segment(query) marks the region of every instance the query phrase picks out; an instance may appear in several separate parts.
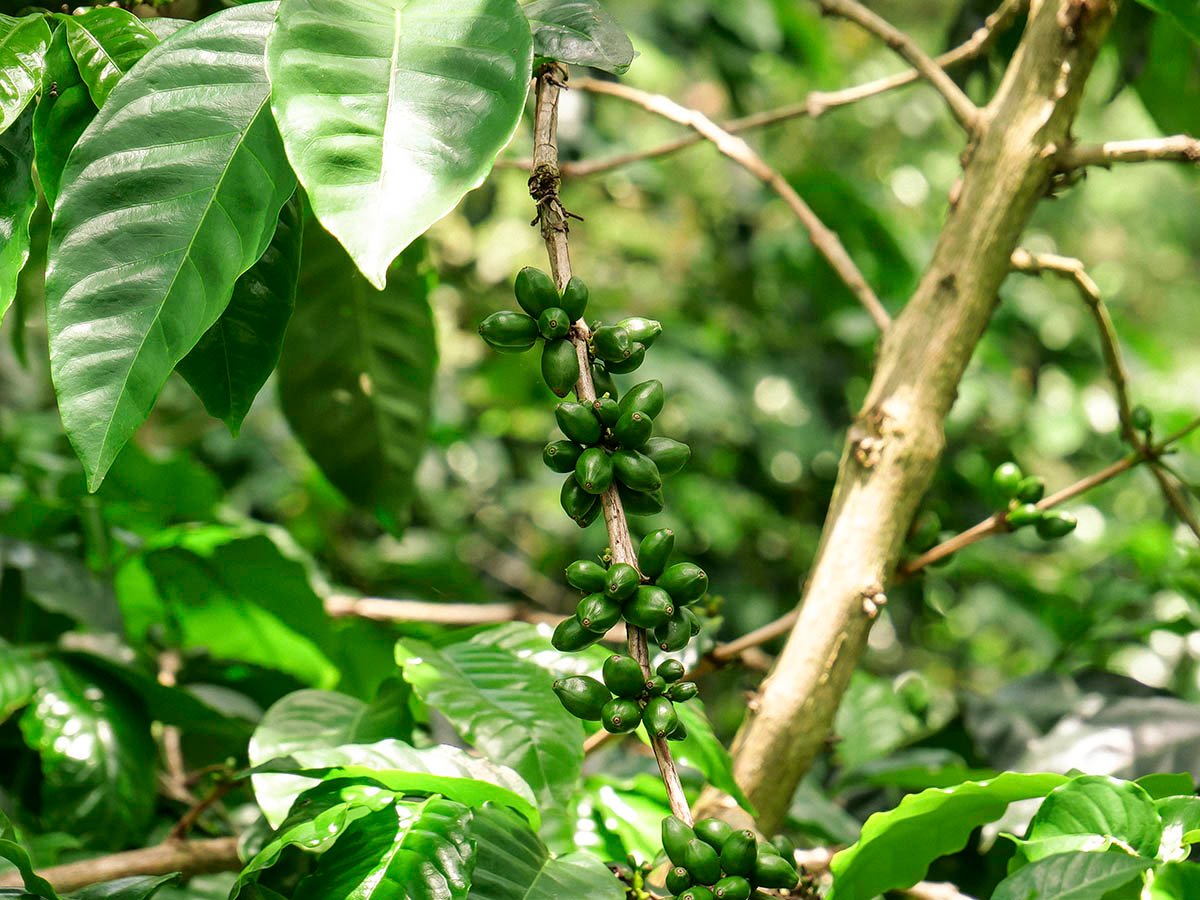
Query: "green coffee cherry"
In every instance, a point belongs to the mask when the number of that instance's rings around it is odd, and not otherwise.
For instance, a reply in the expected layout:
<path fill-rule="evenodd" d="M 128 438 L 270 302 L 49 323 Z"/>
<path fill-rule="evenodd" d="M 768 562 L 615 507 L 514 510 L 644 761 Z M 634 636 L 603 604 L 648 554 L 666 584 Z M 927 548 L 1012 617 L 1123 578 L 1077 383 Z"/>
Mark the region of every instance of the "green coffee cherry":
<path fill-rule="evenodd" d="M 583 449 L 581 446 L 571 441 L 559 440 L 547 444 L 543 449 L 542 456 L 544 464 L 553 471 L 563 474 L 574 471 L 576 463 Z"/>
<path fill-rule="evenodd" d="M 1152 429 L 1153 423 L 1153 418 L 1151 413 L 1147 407 L 1139 404 L 1132 409 L 1131 414 L 1131 423 L 1135 429 L 1144 432 L 1148 432 Z"/>
<path fill-rule="evenodd" d="M 708 590 L 708 576 L 700 567 L 688 562 L 680 562 L 666 569 L 656 582 L 662 588 L 668 592 L 675 601 L 682 605 L 687 605 L 698 601 Z"/>
<path fill-rule="evenodd" d="M 693 885 L 681 894 L 677 895 L 676 900 L 714 900 L 714 895 L 707 887 L 700 885 Z"/>
<path fill-rule="evenodd" d="M 634 410 L 622 414 L 613 428 L 613 434 L 616 439 L 623 447 L 631 449 L 639 449 L 648 442 L 653 430 L 653 420 L 648 415 Z"/>
<path fill-rule="evenodd" d="M 595 562 L 587 560 L 577 560 L 568 566 L 565 573 L 569 584 L 587 593 L 603 592 L 606 587 L 606 570 L 602 566 Z"/>
<path fill-rule="evenodd" d="M 1054 510 L 1050 510 L 1043 513 L 1041 517 L 1036 523 L 1037 534 L 1046 541 L 1064 537 L 1074 531 L 1077 525 L 1077 518 L 1069 512 Z"/>
<path fill-rule="evenodd" d="M 1033 503 L 1024 503 L 1014 508 L 1007 514 L 1006 519 L 1011 528 L 1016 529 L 1035 524 L 1041 520 L 1042 513 Z"/>
<path fill-rule="evenodd" d="M 795 844 L 782 833 L 771 838 L 769 843 L 771 844 L 781 857 L 790 862 L 794 862 L 795 858 L 796 850 Z"/>
<path fill-rule="evenodd" d="M 674 603 L 667 592 L 653 585 L 642 585 L 636 589 L 636 593 L 625 602 L 622 614 L 626 621 L 637 627 L 653 629 L 670 619 L 675 610 Z"/>
<path fill-rule="evenodd" d="M 680 894 L 688 889 L 691 885 L 691 877 L 686 868 L 679 866 L 674 866 L 666 876 L 666 887 L 669 892 L 674 895 Z"/>
<path fill-rule="evenodd" d="M 748 900 L 752 889 L 750 882 L 745 877 L 730 875 L 719 879 L 713 887 L 713 895 L 716 900 Z"/>
<path fill-rule="evenodd" d="M 1001 464 L 994 470 L 992 480 L 993 486 L 1000 498 L 1007 500 L 1015 498 L 1021 482 L 1024 476 L 1019 466 L 1015 462 L 1009 461 Z"/>
<path fill-rule="evenodd" d="M 1018 486 L 1016 498 L 1020 503 L 1036 503 L 1041 500 L 1045 493 L 1045 486 L 1044 479 L 1039 476 L 1029 476 L 1022 479 Z"/>
<path fill-rule="evenodd" d="M 592 333 L 591 340 L 594 355 L 607 363 L 619 362 L 628 358 L 632 351 L 632 341 L 627 331 L 619 326 L 601 326 Z"/>
<path fill-rule="evenodd" d="M 681 470 L 690 458 L 691 453 L 690 448 L 687 444 L 664 437 L 650 437 L 640 449 L 646 455 L 655 463 L 661 476 L 665 478 Z"/>
<path fill-rule="evenodd" d="M 526 351 L 533 347 L 538 336 L 537 323 L 528 316 L 512 311 L 498 311 L 486 317 L 479 326 L 479 333 L 488 345 L 499 352 L 510 353 L 518 353 Z"/>
<path fill-rule="evenodd" d="M 573 676 L 556 680 L 553 685 L 553 689 L 563 706 L 573 715 L 583 720 L 596 721 L 600 720 L 602 707 L 611 699 L 611 694 L 607 688 L 597 680 L 588 676 Z"/>
<path fill-rule="evenodd" d="M 599 641 L 602 635 L 591 632 L 586 629 L 573 616 L 563 620 L 556 628 L 551 639 L 552 645 L 557 649 L 563 652 L 574 652 L 585 648 Z"/>
<path fill-rule="evenodd" d="M 794 866 L 777 854 L 759 854 L 755 864 L 753 879 L 759 888 L 794 888 L 798 882 L 799 878 Z"/>
<path fill-rule="evenodd" d="M 607 451 L 599 447 L 593 447 L 586 450 L 580 455 L 575 468 L 575 477 L 577 481 L 584 490 L 591 494 L 601 494 L 611 486 L 614 475 L 614 461 Z"/>
<path fill-rule="evenodd" d="M 578 358 L 574 344 L 569 340 L 564 338 L 545 342 L 541 359 L 541 369 L 544 381 L 554 394 L 559 397 L 565 397 L 575 384 L 579 376 Z"/>
<path fill-rule="evenodd" d="M 519 271 L 514 282 L 514 292 L 517 300 L 522 309 L 535 320 L 548 308 L 559 306 L 559 294 L 552 279 L 547 273 L 532 267 L 525 267 Z"/>
<path fill-rule="evenodd" d="M 573 519 L 580 528 L 586 528 L 597 519 L 601 511 L 602 504 L 597 500 L 584 515 Z"/>
<path fill-rule="evenodd" d="M 662 383 L 657 380 L 650 380 L 636 385 L 629 389 L 621 400 L 619 406 L 622 414 L 638 411 L 654 419 L 660 414 L 664 405 L 664 391 Z"/>
<path fill-rule="evenodd" d="M 578 483 L 576 476 L 572 473 L 564 482 L 560 494 L 560 504 L 570 518 L 578 520 L 584 517 L 599 502 L 597 496 L 588 492 Z"/>
<path fill-rule="evenodd" d="M 939 516 L 931 510 L 924 510 L 916 517 L 909 531 L 908 544 L 912 551 L 921 554 L 936 545 L 941 529 L 941 524 Z"/>
<path fill-rule="evenodd" d="M 642 720 L 646 727 L 647 733 L 654 737 L 664 738 L 672 731 L 678 723 L 678 718 L 672 702 L 664 696 L 651 697 L 642 713 Z"/>
<path fill-rule="evenodd" d="M 665 681 L 662 676 L 655 674 L 645 681 L 644 695 L 651 698 L 659 696 L 664 694 L 667 686 Z"/>
<path fill-rule="evenodd" d="M 693 682 L 687 682 L 681 681 L 671 685 L 667 690 L 666 696 L 674 702 L 679 703 L 686 702 L 698 695 L 698 686 Z"/>
<path fill-rule="evenodd" d="M 653 638 L 658 647 L 667 652 L 673 652 L 683 649 L 690 641 L 692 637 L 690 622 L 686 616 L 684 607 L 678 607 L 668 620 L 654 628 Z"/>
<path fill-rule="evenodd" d="M 758 853 L 756 836 L 753 831 L 743 830 L 731 833 L 721 846 L 720 853 L 721 868 L 727 874 L 731 875 L 748 876 L 753 874 Z"/>
<path fill-rule="evenodd" d="M 656 465 L 650 458 L 635 450 L 622 448 L 615 451 L 612 457 L 612 463 L 617 478 L 628 487 L 637 491 L 652 492 L 662 488 L 662 480 Z"/>
<path fill-rule="evenodd" d="M 649 492 L 635 491 L 622 484 L 618 484 L 618 491 L 625 512 L 630 515 L 641 516 L 651 516 L 660 513 L 665 507 L 665 498 L 661 489 Z"/>
<path fill-rule="evenodd" d="M 604 426 L 610 427 L 614 426 L 620 415 L 619 403 L 610 397 L 606 397 L 597 398 L 592 404 L 593 410 Z"/>
<path fill-rule="evenodd" d="M 614 399 L 618 398 L 619 394 L 614 381 L 606 369 L 602 364 L 594 364 L 592 368 L 594 390 L 597 396 L 603 396 L 606 394 Z"/>
<path fill-rule="evenodd" d="M 591 593 L 584 597 L 577 606 L 576 617 L 585 629 L 601 634 L 605 633 L 621 620 L 622 612 L 621 602 L 602 593 Z"/>
<path fill-rule="evenodd" d="M 683 854 L 683 864 L 697 883 L 707 885 L 715 883 L 721 877 L 721 869 L 717 851 L 707 844 L 697 838 L 689 840 Z"/>
<path fill-rule="evenodd" d="M 606 585 L 605 590 L 608 595 L 618 600 L 622 600 L 631 596 L 636 590 L 640 582 L 640 576 L 636 568 L 626 563 L 615 563 L 608 570 L 606 574 Z"/>
<path fill-rule="evenodd" d="M 693 637 L 701 633 L 702 627 L 702 623 L 698 615 L 691 609 L 685 606 L 683 609 L 683 613 L 690 626 L 691 634 Z"/>
<path fill-rule="evenodd" d="M 668 816 L 661 822 L 661 832 L 662 844 L 669 859 L 676 866 L 684 866 L 684 857 L 688 843 L 696 837 L 692 828 L 674 816 Z"/>
<path fill-rule="evenodd" d="M 628 332 L 632 341 L 643 343 L 648 349 L 662 332 L 662 326 L 659 321 L 642 317 L 630 317 L 620 320 L 617 324 Z"/>
<path fill-rule="evenodd" d="M 607 362 L 608 371 L 615 374 L 627 374 L 639 368 L 644 361 L 646 354 L 646 346 L 639 342 L 635 342 L 628 357 L 622 360 Z"/>
<path fill-rule="evenodd" d="M 733 833 L 733 828 L 727 823 L 717 818 L 706 818 L 694 822 L 693 829 L 698 838 L 716 849 L 719 853 L 726 839 Z"/>
<path fill-rule="evenodd" d="M 538 330 L 545 339 L 550 340 L 565 338 L 570 330 L 570 321 L 566 312 L 561 307 L 550 307 L 542 312 L 538 319 Z"/>
<path fill-rule="evenodd" d="M 569 439 L 581 444 L 590 445 L 599 441 L 602 431 L 600 422 L 591 406 L 579 402 L 565 401 L 555 407 L 555 417 L 559 428 Z"/>
<path fill-rule="evenodd" d="M 655 672 L 670 684 L 678 681 L 685 675 L 685 668 L 682 662 L 676 659 L 668 659 L 660 663 Z"/>
<path fill-rule="evenodd" d="M 627 733 L 636 729 L 640 723 L 641 717 L 641 708 L 635 700 L 617 697 L 607 702 L 602 709 L 601 721 L 605 730 L 615 734 Z"/>
<path fill-rule="evenodd" d="M 674 532 L 668 528 L 663 528 L 650 533 L 643 538 L 638 551 L 638 567 L 644 576 L 650 579 L 656 579 L 661 575 L 674 548 L 675 538 Z"/>
<path fill-rule="evenodd" d="M 607 658 L 603 664 L 602 671 L 604 682 L 614 695 L 620 697 L 631 698 L 640 696 L 645 687 L 645 677 L 637 660 L 627 656 L 616 654 Z"/>
<path fill-rule="evenodd" d="M 667 735 L 667 741 L 681 741 L 686 739 L 688 735 L 687 729 L 681 720 L 673 731 Z"/>
<path fill-rule="evenodd" d="M 587 307 L 589 291 L 586 285 L 581 278 L 573 276 L 562 291 L 561 300 L 561 307 L 567 313 L 569 321 L 573 323 L 583 317 Z"/>

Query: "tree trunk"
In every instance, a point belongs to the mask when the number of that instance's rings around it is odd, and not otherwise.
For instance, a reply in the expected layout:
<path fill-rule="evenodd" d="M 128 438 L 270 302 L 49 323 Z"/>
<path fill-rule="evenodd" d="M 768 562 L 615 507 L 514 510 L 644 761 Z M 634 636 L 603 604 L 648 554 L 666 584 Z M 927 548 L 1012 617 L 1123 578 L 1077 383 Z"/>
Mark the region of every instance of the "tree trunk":
<path fill-rule="evenodd" d="M 877 368 L 866 400 L 849 431 L 820 548 L 803 597 L 799 618 L 772 673 L 767 677 L 734 746 L 735 776 L 757 809 L 759 827 L 771 834 L 782 823 L 796 786 L 828 737 L 840 699 L 864 650 L 875 607 L 880 604 L 911 521 L 934 476 L 944 445 L 943 422 L 955 399 L 958 383 L 987 325 L 1017 242 L 1039 200 L 1046 195 L 1056 168 L 1055 153 L 1066 146 L 1083 89 L 1117 4 L 1111 0 L 1033 0 L 1026 32 L 993 100 L 981 113 L 976 132 L 964 155 L 964 172 L 931 261 L 914 295 L 882 340 Z M 728 803 L 710 792 L 699 804 L 708 813 Z"/>

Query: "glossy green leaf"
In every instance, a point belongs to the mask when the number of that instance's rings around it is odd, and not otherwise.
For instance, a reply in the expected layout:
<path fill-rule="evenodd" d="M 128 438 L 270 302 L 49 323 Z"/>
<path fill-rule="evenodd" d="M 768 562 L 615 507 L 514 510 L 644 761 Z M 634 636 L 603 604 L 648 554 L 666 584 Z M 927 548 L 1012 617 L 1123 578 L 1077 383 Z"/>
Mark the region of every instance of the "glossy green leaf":
<path fill-rule="evenodd" d="M 262 256 L 275 229 L 280 209 L 295 188 L 267 104 L 269 90 L 261 55 L 273 20 L 271 4 L 253 4 L 216 13 L 153 48 L 139 64 L 137 77 L 120 81 L 67 160 L 51 232 L 46 291 L 52 374 L 64 424 L 94 491 L 126 441 L 144 420 L 171 371 L 226 309 L 237 278 Z"/>
<path fill-rule="evenodd" d="M 67 900 L 148 900 L 162 888 L 179 880 L 179 874 L 172 873 L 164 875 L 154 875 L 132 876 L 87 886 L 71 894 Z"/>
<path fill-rule="evenodd" d="M 306 229 L 297 306 L 287 333 L 278 370 L 282 407 L 294 432 L 329 480 L 354 502 L 375 512 L 386 526 L 395 529 L 406 519 L 413 488 L 413 477 L 425 444 L 437 350 L 428 298 L 432 276 L 424 262 L 424 247 L 412 247 L 393 268 L 391 283 L 385 292 L 376 292 L 354 268 L 345 253 L 327 233 L 315 226 Z"/>
<path fill-rule="evenodd" d="M 438 797 L 415 801 L 397 801 L 352 823 L 338 842 L 322 856 L 314 873 L 300 881 L 292 900 L 327 900 L 341 897 L 374 900 L 465 900 L 476 856 L 467 834 L 472 812 L 465 806 Z"/>
<path fill-rule="evenodd" d="M 0 134 L 15 123 L 28 104 L 41 89 L 44 58 L 51 36 L 45 17 L 40 14 L 32 14 L 19 18 L 0 14 Z"/>
<path fill-rule="evenodd" d="M 459 733 L 492 760 L 512 767 L 532 787 L 551 839 L 563 839 L 570 817 L 569 804 L 581 776 L 583 731 L 580 722 L 565 711 L 551 690 L 553 679 L 545 670 L 498 648 L 467 643 L 456 643 L 439 650 L 421 642 L 405 640 L 397 644 L 397 662 L 420 698 L 446 718 Z"/>
<path fill-rule="evenodd" d="M 16 294 L 18 276 L 28 260 L 30 251 L 30 223 L 37 201 L 37 191 L 32 172 L 34 153 L 32 130 L 34 109 L 30 106 L 0 136 L 0 320 L 11 304 Z"/>
<path fill-rule="evenodd" d="M 156 748 L 150 734 L 149 722 L 139 707 L 123 691 L 78 674 L 56 662 L 18 722 L 27 745 L 41 756 L 42 784 L 42 819 L 46 828 L 66 831 L 96 848 L 117 848 L 138 842 L 153 813 L 156 796 Z"/>
<path fill-rule="evenodd" d="M 193 23 L 188 20 L 161 16 L 142 19 L 142 25 L 161 41 L 166 39 L 182 28 Z"/>
<path fill-rule="evenodd" d="M 283 0 L 268 52 L 273 107 L 289 157 L 318 219 L 343 245 L 368 280 L 381 289 L 391 263 L 401 251 L 457 205 L 466 192 L 480 184 L 515 131 L 524 107 L 532 63 L 532 36 L 516 0 L 460 0 L 452 5 L 436 0 Z"/>
<path fill-rule="evenodd" d="M 228 306 L 177 368 L 203 402 L 209 414 L 224 421 L 235 437 L 256 396 L 278 362 L 286 329 L 294 308 L 297 278 L 299 274 L 303 219 L 300 199 L 295 196 L 282 208 L 274 236 L 264 255 L 237 280 Z"/>
<path fill-rule="evenodd" d="M 1099 853 L 1078 851 L 1049 856 L 1038 860 L 1016 871 L 999 884 L 992 895 L 992 900 L 1100 900 L 1111 891 L 1132 881 L 1154 864 L 1152 860 L 1130 856 L 1122 853 Z"/>
<path fill-rule="evenodd" d="M 1039 808 L 1030 825 L 1026 839 L 1018 842 L 1018 851 L 1030 862 L 1055 854 L 1071 851 L 1100 850 L 1115 846 L 1139 856 L 1152 857 L 1157 854 L 1162 834 L 1162 826 L 1154 804 L 1147 793 L 1136 784 L 1102 776 L 1082 776 L 1053 790 Z"/>
<path fill-rule="evenodd" d="M 68 45 L 96 107 L 102 107 L 115 86 L 159 40 L 137 17 L 123 9 L 111 7 L 95 7 L 77 15 L 61 16 L 64 22 Z"/>
<path fill-rule="evenodd" d="M 14 865 L 21 877 L 25 890 L 29 896 L 41 898 L 45 900 L 60 900 L 51 884 L 35 872 L 29 854 L 19 842 L 11 823 L 4 812 L 0 809 L 0 856 Z"/>
<path fill-rule="evenodd" d="M 1200 842 L 1200 796 L 1173 796 L 1157 800 L 1155 806 L 1162 825 L 1161 841 L 1156 856 L 1164 860 L 1184 860 L 1190 855 L 1192 844 Z"/>
<path fill-rule="evenodd" d="M 1143 5 L 1159 13 L 1170 17 L 1195 41 L 1200 42 L 1200 5 L 1194 0 L 1137 0 Z"/>
<path fill-rule="evenodd" d="M 968 782 L 952 787 L 931 789 L 904 797 L 895 809 L 871 815 L 864 825 L 858 842 L 836 854 L 830 864 L 834 879 L 829 900 L 869 900 L 888 890 L 908 887 L 920 881 L 934 860 L 962 849 L 975 828 L 999 818 L 1011 802 L 1043 796 L 1071 779 L 1064 775 L 1005 772 L 992 779 L 981 782 Z"/>
<path fill-rule="evenodd" d="M 636 54 L 626 32 L 597 0 L 534 0 L 523 7 L 532 29 L 535 58 L 590 67 L 616 74 L 625 74 Z"/>
<path fill-rule="evenodd" d="M 33 137 L 39 182 L 48 204 L 52 207 L 56 201 L 63 172 L 69 154 L 98 111 L 67 44 L 67 29 L 61 26 L 54 33 L 45 57 L 45 87 L 38 100 L 33 122 Z"/>
<path fill-rule="evenodd" d="M 587 898 L 591 900 L 620 900 L 626 895 L 623 887 L 603 863 L 588 853 L 578 851 L 553 858 L 544 844 L 522 819 L 509 810 L 489 806 L 476 812 L 470 828 L 470 836 L 476 847 L 477 858 L 469 896 L 471 900 L 562 900 L 566 898 Z"/>
<path fill-rule="evenodd" d="M 550 640 L 554 627 L 546 624 L 535 625 L 521 622 L 514 622 L 482 629 L 470 638 L 470 643 L 494 647 L 508 651 L 519 659 L 527 660 L 543 668 L 555 678 L 586 674 L 600 677 L 603 662 L 612 654 L 612 650 L 597 644 L 577 652 L 562 652 L 553 647 Z"/>

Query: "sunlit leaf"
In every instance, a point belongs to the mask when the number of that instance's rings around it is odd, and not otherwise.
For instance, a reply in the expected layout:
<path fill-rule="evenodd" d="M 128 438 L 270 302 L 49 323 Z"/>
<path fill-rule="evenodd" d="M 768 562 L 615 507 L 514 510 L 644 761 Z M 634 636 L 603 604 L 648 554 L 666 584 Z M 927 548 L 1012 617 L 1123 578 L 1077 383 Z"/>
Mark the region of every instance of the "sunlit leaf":
<path fill-rule="evenodd" d="M 37 201 L 37 192 L 32 173 L 34 150 L 32 131 L 34 109 L 30 106 L 0 136 L 0 320 L 16 296 L 18 276 L 28 260 L 30 251 L 30 223 Z"/>
<path fill-rule="evenodd" d="M 1111 891 L 1128 883 L 1154 864 L 1152 860 L 1115 853 L 1070 852 L 1042 858 L 1018 870 L 999 884 L 991 896 L 993 900 L 1100 900 Z"/>
<path fill-rule="evenodd" d="M 94 7 L 78 15 L 61 15 L 69 48 L 96 107 L 102 107 L 115 86 L 159 40 L 137 17 L 123 9 L 111 7 Z"/>
<path fill-rule="evenodd" d="M 45 17 L 37 13 L 18 18 L 0 14 L 0 133 L 13 125 L 37 92 L 41 89 L 44 58 L 51 36 Z"/>
<path fill-rule="evenodd" d="M 1092 851 L 1116 846 L 1136 855 L 1152 858 L 1158 852 L 1163 827 L 1149 794 L 1135 784 L 1101 776 L 1082 776 L 1053 790 L 1039 808 L 1031 823 L 1025 839 L 1017 841 L 1018 851 L 1026 860 L 1035 861 L 1054 854 L 1085 850 Z"/>

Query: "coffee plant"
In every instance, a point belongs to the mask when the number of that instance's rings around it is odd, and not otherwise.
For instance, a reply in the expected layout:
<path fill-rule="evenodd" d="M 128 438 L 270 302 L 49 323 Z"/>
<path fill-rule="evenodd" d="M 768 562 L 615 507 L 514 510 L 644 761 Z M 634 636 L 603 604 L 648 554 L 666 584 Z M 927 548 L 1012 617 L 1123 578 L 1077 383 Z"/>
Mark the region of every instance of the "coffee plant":
<path fill-rule="evenodd" d="M 30 900 L 718 900 L 924 898 L 1016 900 L 1189 900 L 1200 896 L 1200 530 L 1194 352 L 1200 14 L 1184 0 L 978 0 L 872 9 L 857 0 L 634 3 L 629 0 L 157 0 L 72 6 L 14 0 L 0 8 L 0 736 L 0 896 Z M 766 129 L 802 118 L 808 133 Z"/>

